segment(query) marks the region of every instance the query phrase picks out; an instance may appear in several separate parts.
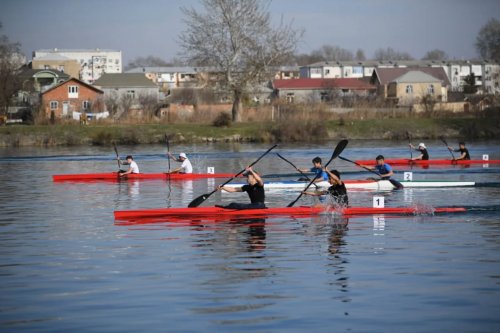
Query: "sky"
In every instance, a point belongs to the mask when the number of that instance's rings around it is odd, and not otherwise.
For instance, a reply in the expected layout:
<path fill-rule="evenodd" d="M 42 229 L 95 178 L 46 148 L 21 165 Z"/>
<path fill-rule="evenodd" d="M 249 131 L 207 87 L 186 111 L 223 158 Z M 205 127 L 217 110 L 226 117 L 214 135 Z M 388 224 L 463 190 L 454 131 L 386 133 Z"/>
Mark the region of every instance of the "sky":
<path fill-rule="evenodd" d="M 304 30 L 304 35 L 298 45 L 298 53 L 309 53 L 325 45 L 339 46 L 354 52 L 361 48 L 368 59 L 372 58 L 375 50 L 389 47 L 400 52 L 406 52 L 419 60 L 430 50 L 439 49 L 444 51 L 453 59 L 470 59 L 479 57 L 474 44 L 479 31 L 491 18 L 500 19 L 500 0 L 272 0 L 268 9 L 275 25 L 282 19 L 286 22 L 291 22 L 294 28 Z M 30 61 L 34 50 L 55 48 L 64 49 L 106 49 L 121 50 L 124 64 L 138 57 L 156 56 L 167 61 L 181 55 L 177 37 L 186 28 L 180 7 L 202 8 L 198 0 L 0 0 L 0 10 L 1 34 L 7 35 L 11 42 L 19 42 L 23 52 Z"/>

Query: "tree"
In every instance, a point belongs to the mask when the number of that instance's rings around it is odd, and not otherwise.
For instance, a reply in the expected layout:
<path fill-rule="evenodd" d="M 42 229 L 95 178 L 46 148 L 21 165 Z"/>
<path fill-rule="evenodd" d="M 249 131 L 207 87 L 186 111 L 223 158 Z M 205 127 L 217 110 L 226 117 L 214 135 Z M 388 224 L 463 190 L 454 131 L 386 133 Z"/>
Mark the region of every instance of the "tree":
<path fill-rule="evenodd" d="M 224 74 L 223 84 L 231 91 L 233 96 L 232 117 L 233 121 L 237 122 L 241 120 L 242 99 L 246 88 L 251 84 L 273 78 L 273 73 L 269 67 L 284 64 L 293 55 L 298 41 L 302 33 L 293 29 L 289 23 L 285 25 L 283 21 L 275 28 L 271 27 L 270 16 L 267 10 L 269 1 L 265 0 L 200 0 L 205 12 L 200 12 L 192 8 L 181 7 L 187 27 L 179 36 L 180 44 L 184 54 L 191 64 L 212 66 Z"/>
<path fill-rule="evenodd" d="M 376 60 L 383 61 L 389 61 L 410 60 L 414 60 L 414 59 L 409 53 L 405 52 L 400 52 L 388 47 L 389 48 L 385 49 L 380 48 L 374 51 L 374 57 Z"/>
<path fill-rule="evenodd" d="M 22 88 L 22 83 L 18 75 L 19 70 L 23 63 L 23 57 L 20 51 L 20 43 L 11 43 L 6 35 L 0 35 L 0 116 L 6 116 L 9 106 L 11 105 L 14 94 Z M 2 26 L 0 21 L 0 30 Z"/>
<path fill-rule="evenodd" d="M 494 18 L 492 18 L 480 30 L 476 39 L 476 48 L 480 55 L 483 59 L 500 60 L 500 21 Z"/>
<path fill-rule="evenodd" d="M 365 61 L 366 59 L 366 57 L 364 51 L 361 49 L 359 49 L 356 51 L 355 60 L 360 61 Z"/>
<path fill-rule="evenodd" d="M 321 48 L 312 52 L 313 57 L 315 56 L 322 59 L 324 61 L 348 61 L 353 60 L 354 57 L 351 51 L 342 48 L 338 46 L 324 45 Z"/>
<path fill-rule="evenodd" d="M 465 77 L 464 80 L 465 84 L 463 87 L 463 89 L 464 93 L 469 94 L 475 94 L 477 91 L 476 81 L 475 74 L 473 73 L 471 73 Z"/>
<path fill-rule="evenodd" d="M 143 57 L 137 57 L 129 62 L 125 68 L 126 70 L 138 67 L 156 67 L 177 66 L 182 65 L 182 64 L 181 60 L 174 58 L 170 61 L 166 61 L 158 57 L 153 56 L 149 55 L 151 56 Z"/>
<path fill-rule="evenodd" d="M 433 49 L 435 50 L 428 51 L 422 59 L 423 60 L 432 60 L 439 61 L 448 60 L 449 57 L 445 51 L 437 49 Z"/>

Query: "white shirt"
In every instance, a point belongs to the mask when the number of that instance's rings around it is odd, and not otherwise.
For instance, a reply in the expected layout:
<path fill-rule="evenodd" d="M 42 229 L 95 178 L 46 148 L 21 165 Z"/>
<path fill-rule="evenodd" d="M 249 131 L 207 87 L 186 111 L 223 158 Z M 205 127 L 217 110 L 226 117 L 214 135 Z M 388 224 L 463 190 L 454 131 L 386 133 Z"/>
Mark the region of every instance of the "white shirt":
<path fill-rule="evenodd" d="M 129 163 L 129 168 L 131 169 L 131 173 L 139 173 L 139 168 L 136 162 L 135 161 L 131 161 L 130 165 Z"/>
<path fill-rule="evenodd" d="M 181 172 L 190 174 L 191 172 L 192 174 L 193 170 L 190 160 L 186 158 L 182 163 L 181 166 Z"/>

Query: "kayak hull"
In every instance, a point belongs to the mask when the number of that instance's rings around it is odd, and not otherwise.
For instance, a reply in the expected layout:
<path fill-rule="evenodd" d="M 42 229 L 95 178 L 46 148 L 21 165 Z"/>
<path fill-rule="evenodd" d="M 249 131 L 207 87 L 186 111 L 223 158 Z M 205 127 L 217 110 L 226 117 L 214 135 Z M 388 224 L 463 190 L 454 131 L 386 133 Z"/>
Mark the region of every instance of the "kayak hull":
<path fill-rule="evenodd" d="M 401 165 L 425 165 L 423 166 L 430 165 L 461 165 L 484 164 L 500 164 L 500 160 L 481 160 L 477 159 L 471 160 L 461 160 L 441 159 L 421 160 L 417 160 L 413 161 L 409 159 L 385 159 L 385 162 L 390 165 L 400 166 Z M 355 162 L 362 165 L 374 165 L 375 161 L 373 160 L 356 160 Z"/>
<path fill-rule="evenodd" d="M 389 180 L 344 180 L 344 184 L 348 190 L 378 190 L 376 191 L 392 190 L 396 188 Z M 427 181 L 399 181 L 406 188 L 434 188 L 457 187 L 472 187 L 476 185 L 476 182 L 464 181 L 438 181 L 431 180 Z M 265 182 L 265 189 L 270 190 L 303 189 L 309 183 L 298 181 L 276 181 L 274 182 Z M 326 181 L 322 181 L 315 184 L 320 188 L 325 189 L 331 185 Z M 244 185 L 244 183 L 231 183 L 224 185 L 228 187 L 240 187 Z M 309 189 L 313 190 L 316 186 L 312 185 Z"/>
<path fill-rule="evenodd" d="M 71 174 L 53 175 L 53 182 L 66 181 L 79 181 L 83 182 L 88 181 L 110 181 L 133 180 L 161 179 L 164 180 L 188 180 L 210 178 L 230 178 L 234 177 L 234 174 L 222 173 L 216 173 L 212 174 L 206 173 L 193 173 L 189 174 L 175 173 L 170 174 L 166 173 L 146 173 L 130 174 L 120 177 L 117 172 L 111 172 L 107 173 L 99 173 L 77 174 Z"/>
<path fill-rule="evenodd" d="M 466 208 L 454 207 L 428 208 L 424 209 L 421 207 L 389 207 L 381 208 L 361 207 L 331 208 L 320 206 L 299 206 L 295 207 L 277 207 L 261 209 L 246 209 L 240 210 L 215 207 L 174 208 L 164 208 L 114 211 L 114 216 L 116 220 L 123 220 L 149 218 L 166 218 L 170 217 L 177 218 L 204 218 L 213 216 L 220 217 L 246 217 L 250 218 L 255 217 L 282 216 L 312 216 L 324 213 L 336 213 L 347 216 L 368 215 L 412 215 L 422 213 L 430 214 L 439 213 L 446 213 L 465 212 Z"/>

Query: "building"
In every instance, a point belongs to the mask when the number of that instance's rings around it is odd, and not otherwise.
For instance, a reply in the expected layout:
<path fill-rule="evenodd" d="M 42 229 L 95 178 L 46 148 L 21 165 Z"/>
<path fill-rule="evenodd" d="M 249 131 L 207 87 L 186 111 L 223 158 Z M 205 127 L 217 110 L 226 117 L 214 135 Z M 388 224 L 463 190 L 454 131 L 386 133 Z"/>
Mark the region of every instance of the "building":
<path fill-rule="evenodd" d="M 75 78 L 79 78 L 81 69 L 80 63 L 77 60 L 66 57 L 59 54 L 49 54 L 42 57 L 35 58 L 32 60 L 31 67 L 32 69 L 45 70 L 56 70 L 63 73 Z"/>
<path fill-rule="evenodd" d="M 37 62 L 42 61 L 48 57 L 54 57 L 59 56 L 78 61 L 80 67 L 80 71 L 78 77 L 81 81 L 88 83 L 92 83 L 100 77 L 104 73 L 122 73 L 122 55 L 121 51 L 110 50 L 106 49 L 59 49 L 56 48 L 52 49 L 41 49 L 33 52 L 33 61 Z"/>
<path fill-rule="evenodd" d="M 442 68 L 447 76 L 449 83 L 449 91 L 462 91 L 465 84 L 465 78 L 473 72 L 478 90 L 487 93 L 498 93 L 498 79 L 495 79 L 495 73 L 500 73 L 500 64 L 496 61 L 474 61 L 452 60 L 441 61 L 421 60 L 413 60 L 409 61 L 324 61 L 305 66 L 300 67 L 300 78 L 367 78 L 371 77 L 375 69 L 392 68 L 404 68 L 421 70 L 425 68 Z"/>
<path fill-rule="evenodd" d="M 115 112 L 118 119 L 121 115 L 128 112 L 132 109 L 139 110 L 143 110 L 147 108 L 156 108 L 159 101 L 159 90 L 158 86 L 146 77 L 144 73 L 121 73 L 111 74 L 107 73 L 102 75 L 99 79 L 94 82 L 94 86 L 100 89 L 104 92 L 104 98 L 106 102 L 111 102 L 115 104 L 116 110 L 109 110 Z"/>
<path fill-rule="evenodd" d="M 168 90 L 179 88 L 195 88 L 198 84 L 198 77 L 200 74 L 199 69 L 194 67 L 178 67 L 160 66 L 158 67 L 137 67 L 126 71 L 126 73 L 141 73 L 157 85 L 163 91 L 168 94 Z"/>
<path fill-rule="evenodd" d="M 300 102 L 312 102 L 329 101 L 333 100 L 337 97 L 361 96 L 365 97 L 375 94 L 376 87 L 364 81 L 354 78 L 330 79 L 319 79 L 302 78 L 296 79 L 273 80 L 272 84 L 274 91 L 274 97 L 284 99 L 289 103 Z"/>
<path fill-rule="evenodd" d="M 447 92 L 450 86 L 450 83 L 446 74 L 442 67 L 421 67 L 417 68 L 409 67 L 401 67 L 397 68 L 377 68 L 373 71 L 370 83 L 377 87 L 377 95 L 385 99 L 390 98 L 388 90 L 389 83 L 392 83 L 405 74 L 411 72 L 418 72 L 427 74 L 440 82 L 441 90 L 434 92 L 438 95 L 442 96 L 444 102 L 446 100 Z M 407 80 L 413 77 L 418 78 L 414 75 L 404 78 Z M 417 80 L 421 80 L 420 76 Z M 417 81 L 416 84 L 421 83 Z"/>
<path fill-rule="evenodd" d="M 41 107 L 45 114 L 52 119 L 69 118 L 74 118 L 74 113 L 81 114 L 91 112 L 102 112 L 105 108 L 102 99 L 104 92 L 82 81 L 75 78 L 71 78 L 52 87 L 41 94 Z"/>
<path fill-rule="evenodd" d="M 433 100 L 437 102 L 446 102 L 447 88 L 442 86 L 442 80 L 439 79 L 422 71 L 414 71 L 410 70 L 388 83 L 387 88 L 387 99 L 392 100 L 394 105 L 405 106 L 411 106 L 422 102 L 426 96 L 432 97 Z"/>

